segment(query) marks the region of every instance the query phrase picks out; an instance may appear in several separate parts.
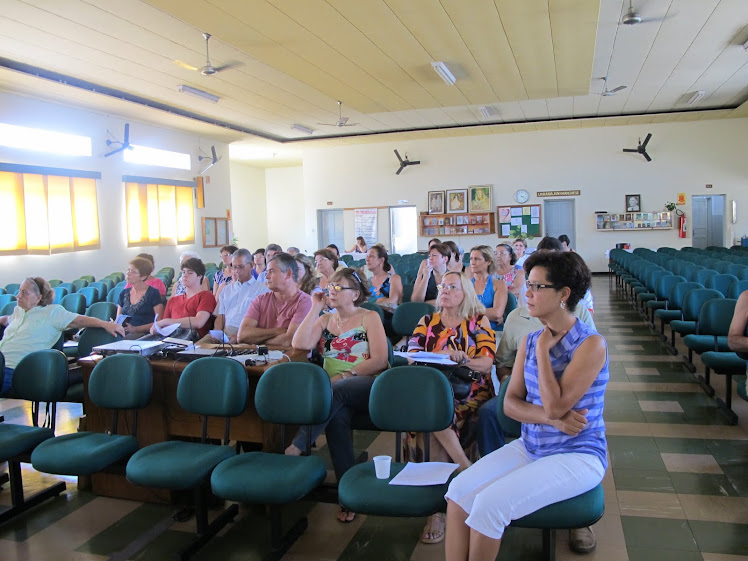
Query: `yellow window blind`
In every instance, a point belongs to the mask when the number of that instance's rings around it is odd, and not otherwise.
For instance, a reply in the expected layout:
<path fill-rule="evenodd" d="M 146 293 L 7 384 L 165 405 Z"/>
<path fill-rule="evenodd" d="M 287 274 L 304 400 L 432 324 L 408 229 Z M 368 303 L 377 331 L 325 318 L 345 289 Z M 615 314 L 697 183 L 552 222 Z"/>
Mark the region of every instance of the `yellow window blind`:
<path fill-rule="evenodd" d="M 127 216 L 128 246 L 157 245 L 171 245 L 189 243 L 194 243 L 195 236 L 193 198 L 193 187 L 146 183 L 128 182 L 125 185 Z"/>

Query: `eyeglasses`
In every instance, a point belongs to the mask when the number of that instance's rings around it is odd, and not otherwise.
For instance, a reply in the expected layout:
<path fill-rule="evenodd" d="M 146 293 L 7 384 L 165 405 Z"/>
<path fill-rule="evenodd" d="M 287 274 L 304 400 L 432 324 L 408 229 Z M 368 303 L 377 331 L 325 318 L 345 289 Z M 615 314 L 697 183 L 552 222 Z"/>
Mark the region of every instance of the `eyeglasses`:
<path fill-rule="evenodd" d="M 231 266 L 234 270 L 242 270 L 250 265 L 246 264 L 238 265 L 233 264 L 229 266 Z"/>
<path fill-rule="evenodd" d="M 327 292 L 333 291 L 338 293 L 342 291 L 343 290 L 357 290 L 356 288 L 352 287 L 345 287 L 340 285 L 334 284 L 328 284 L 327 287 Z"/>
<path fill-rule="evenodd" d="M 527 282 L 526 285 L 533 293 L 537 293 L 540 289 L 548 288 L 557 289 L 561 288 L 551 284 L 544 284 Z"/>
<path fill-rule="evenodd" d="M 139 275 L 140 273 L 139 271 L 131 269 L 127 269 L 126 274 L 128 274 Z"/>
<path fill-rule="evenodd" d="M 320 257 L 316 259 L 315 260 L 315 265 L 319 265 L 322 261 L 329 261 L 329 258 L 324 257 Z"/>
<path fill-rule="evenodd" d="M 454 291 L 462 288 L 460 284 L 446 284 L 442 283 L 436 286 L 439 291 L 445 292 L 448 291 Z"/>
<path fill-rule="evenodd" d="M 498 251 L 500 252 L 495 252 L 495 255 L 498 256 L 505 256 L 509 255 L 509 253 L 505 251 Z"/>

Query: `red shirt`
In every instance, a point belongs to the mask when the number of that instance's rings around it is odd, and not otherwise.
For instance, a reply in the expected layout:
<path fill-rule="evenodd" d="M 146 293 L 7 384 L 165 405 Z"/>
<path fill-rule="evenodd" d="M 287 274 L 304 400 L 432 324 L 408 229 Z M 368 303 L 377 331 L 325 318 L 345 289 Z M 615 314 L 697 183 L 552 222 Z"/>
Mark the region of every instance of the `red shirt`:
<path fill-rule="evenodd" d="M 199 311 L 205 311 L 212 314 L 216 307 L 216 302 L 213 294 L 209 291 L 202 291 L 189 298 L 185 294 L 174 296 L 168 300 L 163 318 L 166 319 L 171 318 L 178 319 L 186 317 L 195 317 Z M 203 327 L 197 330 L 200 337 L 207 335 L 211 327 L 211 322 L 209 319 Z"/>
<path fill-rule="evenodd" d="M 295 296 L 288 302 L 279 302 L 275 300 L 273 291 L 263 294 L 254 299 L 248 309 L 245 317 L 255 319 L 259 328 L 286 328 L 291 324 L 299 325 L 307 315 L 313 304 L 309 295 L 299 290 Z"/>

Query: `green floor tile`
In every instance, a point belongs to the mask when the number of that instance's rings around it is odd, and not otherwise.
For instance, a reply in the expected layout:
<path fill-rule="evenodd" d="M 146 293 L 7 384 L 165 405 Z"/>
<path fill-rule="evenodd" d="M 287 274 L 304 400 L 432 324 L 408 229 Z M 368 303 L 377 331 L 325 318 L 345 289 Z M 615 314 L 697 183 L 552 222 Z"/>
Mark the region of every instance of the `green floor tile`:
<path fill-rule="evenodd" d="M 748 525 L 742 524 L 701 521 L 688 521 L 699 548 L 703 552 L 716 553 L 734 555 L 740 555 L 744 556 L 748 555 Z"/>
<path fill-rule="evenodd" d="M 695 539 L 691 532 L 687 521 L 657 518 L 622 516 L 621 520 L 625 538 L 627 544 L 633 544 L 637 547 L 648 549 L 672 549 L 690 551 L 698 551 Z"/>
<path fill-rule="evenodd" d="M 725 475 L 736 490 L 739 496 L 744 497 L 748 497 L 748 471 L 744 462 L 742 465 L 730 465 L 722 467 L 722 469 Z"/>
<path fill-rule="evenodd" d="M 627 546 L 627 550 L 629 561 L 703 561 L 702 555 L 698 552 L 667 549 L 652 549 L 637 547 Z"/>
<path fill-rule="evenodd" d="M 712 453 L 708 450 L 706 441 L 699 439 L 680 438 L 660 437 L 655 437 L 654 439 L 658 449 L 660 452 L 673 453 L 706 454 Z"/>
<path fill-rule="evenodd" d="M 640 411 L 641 409 L 637 400 L 633 392 L 625 391 L 607 391 L 605 395 L 605 409 L 611 411 Z"/>
<path fill-rule="evenodd" d="M 707 440 L 706 444 L 710 452 L 721 466 L 739 466 L 748 467 L 748 441 L 726 440 Z"/>
<path fill-rule="evenodd" d="M 606 422 L 637 422 L 641 423 L 646 422 L 644 414 L 641 410 L 609 410 L 606 406 L 603 417 Z"/>
<path fill-rule="evenodd" d="M 726 475 L 720 474 L 704 474 L 677 472 L 672 472 L 670 475 L 670 480 L 675 491 L 680 494 L 714 495 L 719 496 L 740 496 L 739 492 Z"/>
<path fill-rule="evenodd" d="M 419 539 L 427 518 L 391 518 L 375 516 L 367 516 L 365 521 L 339 557 L 337 561 L 359 561 L 363 559 L 377 559 L 397 561 L 408 561 Z"/>
<path fill-rule="evenodd" d="M 644 491 L 655 492 L 674 493 L 675 491 L 670 475 L 666 470 L 648 470 L 626 469 L 614 469 L 613 474 L 616 490 Z"/>
<path fill-rule="evenodd" d="M 648 411 L 645 411 L 644 414 L 646 422 L 651 423 L 687 424 L 690 422 L 685 413 Z"/>

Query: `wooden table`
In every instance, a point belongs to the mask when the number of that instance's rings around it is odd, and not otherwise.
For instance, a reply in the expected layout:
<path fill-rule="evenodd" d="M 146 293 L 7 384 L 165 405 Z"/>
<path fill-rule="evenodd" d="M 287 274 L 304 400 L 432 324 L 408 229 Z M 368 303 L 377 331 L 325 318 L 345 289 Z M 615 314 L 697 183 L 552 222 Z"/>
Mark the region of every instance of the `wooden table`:
<path fill-rule="evenodd" d="M 153 392 L 149 405 L 139 411 L 137 438 L 141 447 L 171 439 L 189 437 L 200 438 L 202 431 L 202 423 L 200 415 L 190 413 L 181 408 L 177 400 L 176 391 L 180 375 L 189 362 L 166 359 L 152 359 L 151 363 L 153 375 Z M 263 366 L 245 366 L 249 383 L 247 402 L 244 412 L 239 416 L 231 419 L 230 432 L 231 440 L 257 444 L 266 450 L 278 446 L 278 431 L 276 426 L 266 423 L 259 418 L 254 406 L 254 395 L 258 380 L 265 370 L 278 362 Z M 91 475 L 90 480 L 79 478 L 79 488 L 91 490 L 98 495 L 152 502 L 172 502 L 171 492 L 135 486 L 125 479 L 123 469 Z M 94 366 L 103 357 L 88 357 L 79 360 L 82 367 L 85 392 L 84 403 L 85 419 L 85 431 L 100 432 L 110 431 L 112 419 L 111 411 L 98 408 L 88 397 L 88 382 Z M 224 432 L 224 419 L 212 417 L 208 420 L 208 438 L 222 439 Z M 133 415 L 119 415 L 118 434 L 129 434 Z M 306 361 L 307 352 L 283 349 L 291 361 Z"/>

